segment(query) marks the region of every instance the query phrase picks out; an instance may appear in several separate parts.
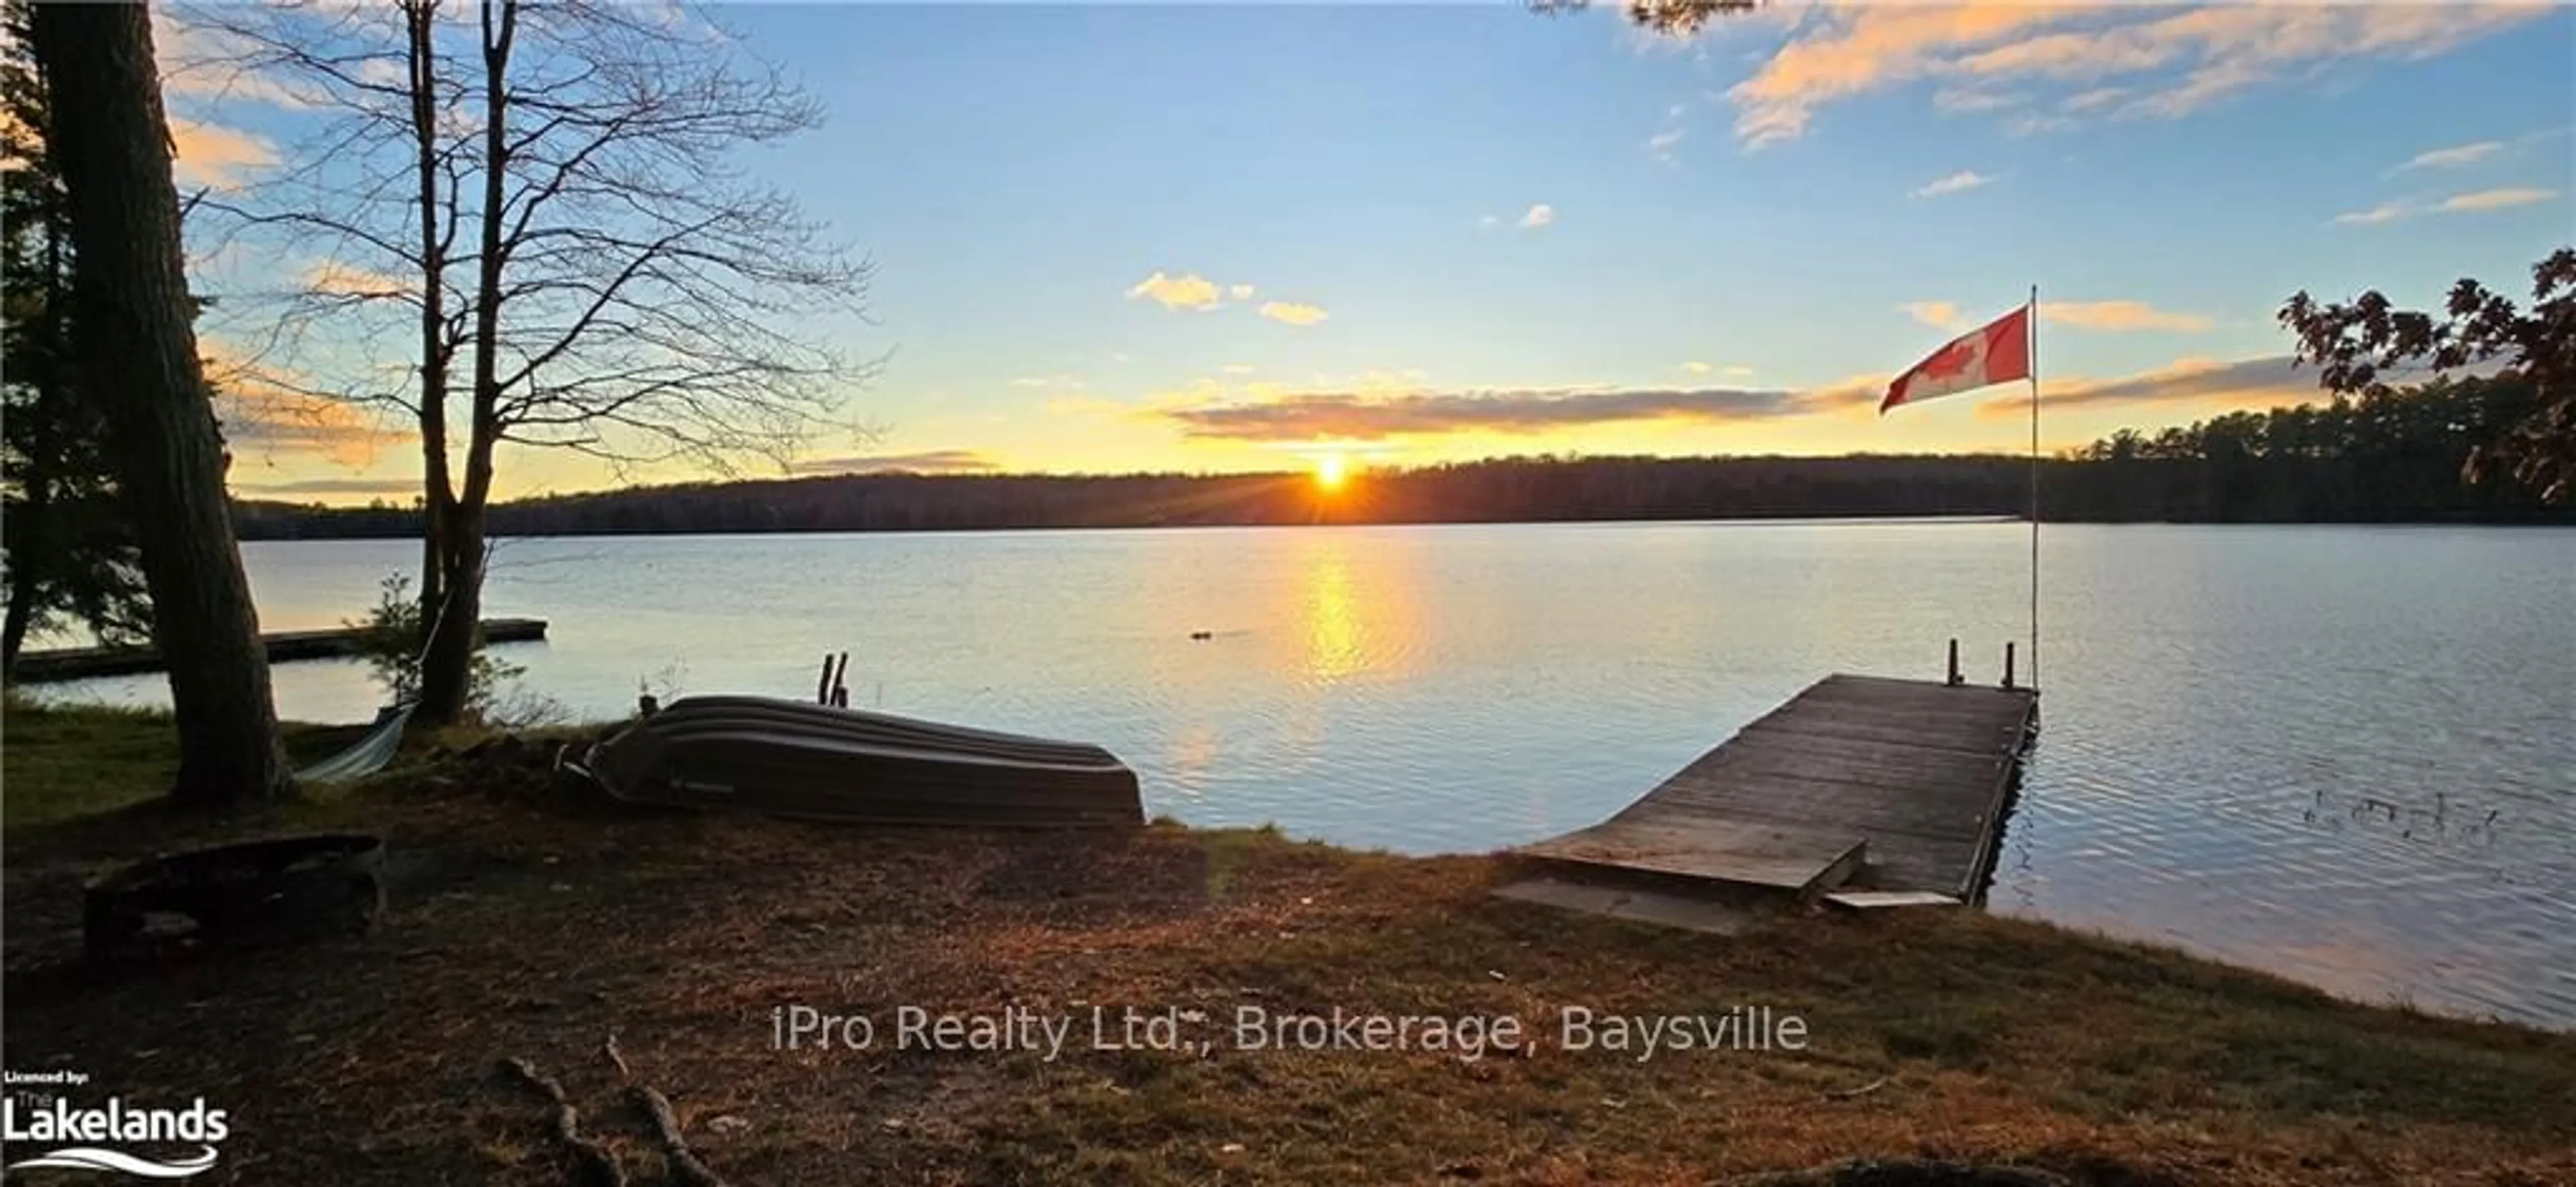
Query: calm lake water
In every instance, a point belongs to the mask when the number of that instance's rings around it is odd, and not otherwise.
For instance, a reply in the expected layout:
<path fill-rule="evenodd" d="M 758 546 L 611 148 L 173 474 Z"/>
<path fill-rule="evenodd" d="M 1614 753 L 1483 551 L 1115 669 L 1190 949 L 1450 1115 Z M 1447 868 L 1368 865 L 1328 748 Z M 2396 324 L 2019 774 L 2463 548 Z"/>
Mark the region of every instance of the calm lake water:
<path fill-rule="evenodd" d="M 550 618 L 550 642 L 497 649 L 579 716 L 627 713 L 639 690 L 811 695 L 822 653 L 848 649 L 853 705 L 1104 744 L 1140 771 L 1149 810 L 1205 825 L 1275 822 L 1294 834 L 1415 853 L 1494 849 L 1598 821 L 1813 680 L 1836 671 L 1938 679 L 1946 640 L 1960 637 L 1972 680 L 1995 680 L 2003 641 L 2025 637 L 2027 529 L 2019 524 L 1882 522 L 1197 530 L 513 541 L 498 550 L 487 612 Z M 2064 525 L 2044 535 L 2043 730 L 2001 858 L 1991 907 L 2182 947 L 2367 998 L 2571 1028 L 2576 1011 L 2576 530 Z M 267 630 L 334 625 L 373 601 L 377 580 L 417 562 L 409 542 L 248 544 L 245 551 Z M 380 696 L 353 662 L 278 667 L 280 712 L 308 720 L 365 720 Z M 58 695 L 148 702 L 164 695 L 157 676 L 54 686 Z"/>

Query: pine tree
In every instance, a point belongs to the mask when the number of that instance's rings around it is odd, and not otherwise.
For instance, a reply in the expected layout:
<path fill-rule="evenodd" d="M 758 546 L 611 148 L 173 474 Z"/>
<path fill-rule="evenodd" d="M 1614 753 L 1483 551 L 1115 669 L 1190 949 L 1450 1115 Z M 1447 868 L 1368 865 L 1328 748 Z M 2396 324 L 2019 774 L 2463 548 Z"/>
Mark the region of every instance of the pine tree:
<path fill-rule="evenodd" d="M 26 638 L 76 623 L 105 643 L 137 641 L 149 632 L 149 607 L 130 532 L 119 506 L 99 408 L 82 391 L 70 343 L 72 260 L 62 186 L 47 144 L 48 110 L 44 88 L 27 50 L 29 4 L 16 0 L 0 11 L 0 160 L 0 340 L 0 533 L 0 556 L 5 556 L 5 614 L 0 614 L 0 679 L 12 673 Z"/>

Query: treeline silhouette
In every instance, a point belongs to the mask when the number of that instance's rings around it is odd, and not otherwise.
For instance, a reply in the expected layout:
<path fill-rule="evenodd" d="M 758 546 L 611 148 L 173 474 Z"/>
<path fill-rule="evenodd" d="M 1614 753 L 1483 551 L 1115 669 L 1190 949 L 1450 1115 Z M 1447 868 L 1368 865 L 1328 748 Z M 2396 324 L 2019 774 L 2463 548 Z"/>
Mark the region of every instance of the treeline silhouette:
<path fill-rule="evenodd" d="M 2545 508 L 2538 489 L 2500 477 L 2472 484 L 2461 473 L 2471 451 L 2532 416 L 2541 404 L 2535 387 L 2518 374 L 2440 381 L 2327 402 L 2232 413 L 2148 436 L 2126 429 L 2076 452 L 2051 470 L 2043 504 L 2050 518 L 2077 520 L 2154 520 L 2208 522 L 2576 522 L 2576 507 Z"/>
<path fill-rule="evenodd" d="M 1112 527 L 1902 516 L 2019 516 L 2028 512 L 2029 459 L 2006 455 L 1858 455 L 1842 457 L 1524 457 L 1364 472 L 1329 492 L 1307 474 L 937 475 L 893 473 L 645 487 L 496 503 L 490 525 L 495 535 L 545 535 L 907 531 Z M 2042 464 L 2042 515 L 2049 520 L 2240 522 L 2576 522 L 2576 508 L 2545 508 L 2535 492 L 2504 483 L 2466 484 L 2460 474 L 2468 450 L 2533 407 L 2530 385 L 2507 377 L 2434 384 L 2326 404 L 2237 413 L 2147 436 L 2129 430 Z M 248 539 L 410 537 L 420 532 L 417 509 L 383 505 L 338 509 L 270 502 L 236 503 L 239 534 Z"/>

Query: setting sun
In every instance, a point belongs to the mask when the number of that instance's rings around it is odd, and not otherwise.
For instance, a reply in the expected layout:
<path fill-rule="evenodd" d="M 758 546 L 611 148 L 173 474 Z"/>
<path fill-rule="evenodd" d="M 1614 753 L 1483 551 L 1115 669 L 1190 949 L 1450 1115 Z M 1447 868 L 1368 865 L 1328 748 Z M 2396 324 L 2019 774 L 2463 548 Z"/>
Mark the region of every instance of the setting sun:
<path fill-rule="evenodd" d="M 1348 476 L 1348 462 L 1345 456 L 1339 453 L 1328 453 L 1317 458 L 1315 462 L 1315 477 L 1319 486 L 1326 490 L 1338 489 L 1344 484 Z"/>

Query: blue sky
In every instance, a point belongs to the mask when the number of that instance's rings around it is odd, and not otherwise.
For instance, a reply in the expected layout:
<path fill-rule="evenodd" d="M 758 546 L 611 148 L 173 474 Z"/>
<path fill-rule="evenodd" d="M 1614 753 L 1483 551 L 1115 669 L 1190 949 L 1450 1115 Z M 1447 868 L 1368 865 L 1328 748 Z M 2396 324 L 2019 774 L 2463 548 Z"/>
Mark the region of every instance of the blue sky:
<path fill-rule="evenodd" d="M 883 430 L 871 441 L 829 433 L 808 445 L 807 471 L 880 465 L 1063 470 L 1276 468 L 1334 450 L 1394 464 L 1537 451 L 1796 453 L 2021 448 L 2026 428 L 1996 396 L 1947 400 L 1880 421 L 1859 393 L 2040 285 L 2051 445 L 2306 396 L 2271 314 L 2294 289 L 2341 297 L 2367 287 L 2426 302 L 2463 274 L 2526 293 L 2528 267 L 2576 228 L 2576 9 L 2371 6 L 1792 8 L 1732 21 L 1686 44 L 1648 40 L 1606 13 L 1547 20 L 1509 6 L 727 6 L 714 11 L 747 46 L 800 78 L 830 112 L 828 125 L 752 162 L 878 262 L 873 325 L 823 321 L 805 328 L 888 362 L 846 410 Z M 405 447 L 310 457 L 285 443 L 236 477 L 247 491 L 342 494 L 419 473 Z M 560 456 L 513 460 L 513 490 L 601 485 L 618 478 Z M 195 108 L 179 93 L 178 111 L 258 141 L 267 114 L 239 103 Z"/>

